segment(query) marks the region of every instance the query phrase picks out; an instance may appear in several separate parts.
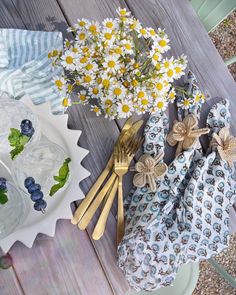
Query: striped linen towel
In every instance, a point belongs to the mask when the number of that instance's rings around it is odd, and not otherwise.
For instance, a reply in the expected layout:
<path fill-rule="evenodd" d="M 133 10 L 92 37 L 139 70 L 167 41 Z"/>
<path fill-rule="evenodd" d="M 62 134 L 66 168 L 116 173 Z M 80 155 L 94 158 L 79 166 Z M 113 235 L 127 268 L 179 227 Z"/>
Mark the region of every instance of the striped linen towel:
<path fill-rule="evenodd" d="M 61 32 L 46 32 L 11 29 L 0 29 L 0 91 L 7 92 L 16 99 L 19 99 L 26 94 L 30 95 L 35 104 L 39 104 L 50 100 L 52 111 L 54 113 L 64 113 L 64 108 L 61 103 L 63 98 L 52 81 L 53 76 L 62 74 L 63 69 L 53 69 L 50 61 L 47 56 L 49 51 L 54 49 L 63 50 L 63 38 Z"/>

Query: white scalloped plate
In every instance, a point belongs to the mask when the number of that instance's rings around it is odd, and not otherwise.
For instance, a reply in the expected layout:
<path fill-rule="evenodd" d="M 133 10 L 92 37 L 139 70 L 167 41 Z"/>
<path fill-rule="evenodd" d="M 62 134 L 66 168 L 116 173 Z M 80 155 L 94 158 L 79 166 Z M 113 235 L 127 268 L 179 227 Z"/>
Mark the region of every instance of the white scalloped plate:
<path fill-rule="evenodd" d="M 52 237 L 55 233 L 56 223 L 58 219 L 72 219 L 72 214 L 70 204 L 74 201 L 84 198 L 84 195 L 79 187 L 79 183 L 91 174 L 81 165 L 81 162 L 88 153 L 88 151 L 82 148 L 77 145 L 78 140 L 82 132 L 78 130 L 71 130 L 67 128 L 68 115 L 52 115 L 49 102 L 37 106 L 32 104 L 30 97 L 26 96 L 21 99 L 38 117 L 42 133 L 52 141 L 61 146 L 72 160 L 70 164 L 71 174 L 70 184 L 63 191 L 59 192 L 53 197 L 45 198 L 48 204 L 46 213 L 44 214 L 38 212 L 33 209 L 33 202 L 30 201 L 30 212 L 23 224 L 22 224 L 10 235 L 0 241 L 0 246 L 3 252 L 7 253 L 13 244 L 18 240 L 28 247 L 31 248 L 38 233 L 42 233 Z M 10 168 L 11 162 L 6 155 L 4 159 L 6 165 Z"/>

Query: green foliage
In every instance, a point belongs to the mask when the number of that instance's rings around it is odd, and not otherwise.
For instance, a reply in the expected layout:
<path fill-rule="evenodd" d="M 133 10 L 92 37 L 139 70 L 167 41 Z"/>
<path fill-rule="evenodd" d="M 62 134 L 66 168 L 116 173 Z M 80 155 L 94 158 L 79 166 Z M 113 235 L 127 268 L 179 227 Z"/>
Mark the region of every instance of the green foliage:
<path fill-rule="evenodd" d="M 69 176 L 69 164 L 71 161 L 70 157 L 69 159 L 68 157 L 64 162 L 62 166 L 60 167 L 58 175 L 53 177 L 56 182 L 59 182 L 52 186 L 52 187 L 50 191 L 50 196 L 52 196 L 60 189 L 64 186 Z"/>
<path fill-rule="evenodd" d="M 6 203 L 7 203 L 8 199 L 6 192 L 8 191 L 5 190 L 0 190 L 0 204 L 3 205 Z"/>
<path fill-rule="evenodd" d="M 8 137 L 9 142 L 11 147 L 14 147 L 14 149 L 10 151 L 11 159 L 13 159 L 20 153 L 24 150 L 24 147 L 29 140 L 29 137 L 21 134 L 20 130 L 19 130 L 15 128 L 11 128 L 10 131 L 10 133 Z"/>

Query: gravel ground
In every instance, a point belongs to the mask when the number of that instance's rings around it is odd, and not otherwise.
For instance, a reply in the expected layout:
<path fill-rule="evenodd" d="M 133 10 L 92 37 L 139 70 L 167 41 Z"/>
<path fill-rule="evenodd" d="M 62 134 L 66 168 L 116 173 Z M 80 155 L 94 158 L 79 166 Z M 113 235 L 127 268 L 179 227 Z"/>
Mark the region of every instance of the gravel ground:
<path fill-rule="evenodd" d="M 236 55 L 236 10 L 235 10 L 209 34 L 212 40 L 219 52 L 223 59 L 224 60 Z M 228 67 L 230 71 L 236 82 L 236 63 L 233 64 Z"/>
<path fill-rule="evenodd" d="M 207 261 L 200 263 L 200 271 L 198 283 L 192 295 L 236 295 L 236 290 L 231 287 L 228 282 L 223 279 L 214 269 Z M 236 55 L 236 11 L 234 11 L 220 24 L 209 34 L 213 42 L 224 60 Z M 225 252 L 218 255 L 215 259 L 224 267 L 226 271 L 236 279 L 236 234 L 231 237 L 229 249 Z M 236 63 L 229 66 L 229 69 L 236 82 Z"/>

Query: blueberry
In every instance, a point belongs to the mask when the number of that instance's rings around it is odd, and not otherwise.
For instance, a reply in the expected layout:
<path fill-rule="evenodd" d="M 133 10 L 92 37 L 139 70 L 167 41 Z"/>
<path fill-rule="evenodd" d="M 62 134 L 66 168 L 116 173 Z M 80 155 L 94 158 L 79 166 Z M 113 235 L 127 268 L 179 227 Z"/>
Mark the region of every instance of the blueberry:
<path fill-rule="evenodd" d="M 28 188 L 28 192 L 31 194 L 36 191 L 39 190 L 41 190 L 41 186 L 38 184 L 35 183 L 31 184 Z"/>
<path fill-rule="evenodd" d="M 2 177 L 0 179 L 0 190 L 6 190 L 7 189 L 6 184 L 6 179 Z"/>
<path fill-rule="evenodd" d="M 31 127 L 32 129 L 32 125 L 33 126 L 31 121 L 27 119 L 26 119 L 22 120 L 22 121 L 20 126 L 22 130 L 23 129 L 27 127 L 30 129 Z"/>
<path fill-rule="evenodd" d="M 39 200 L 43 198 L 43 194 L 42 191 L 38 190 L 34 191 L 31 195 L 31 199 L 33 202 L 37 202 Z"/>
<path fill-rule="evenodd" d="M 29 137 L 33 137 L 31 136 L 33 135 L 35 131 L 34 129 L 31 121 L 27 119 L 26 119 L 22 121 L 20 126 L 21 130 L 21 132 L 24 136 L 25 135 Z"/>
<path fill-rule="evenodd" d="M 37 211 L 43 211 L 47 206 L 47 204 L 45 200 L 41 199 L 37 201 L 36 201 L 34 205 L 34 209 Z"/>
<path fill-rule="evenodd" d="M 24 186 L 28 189 L 32 184 L 35 184 L 35 181 L 33 177 L 27 177 L 24 182 Z"/>

